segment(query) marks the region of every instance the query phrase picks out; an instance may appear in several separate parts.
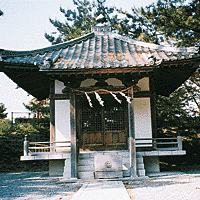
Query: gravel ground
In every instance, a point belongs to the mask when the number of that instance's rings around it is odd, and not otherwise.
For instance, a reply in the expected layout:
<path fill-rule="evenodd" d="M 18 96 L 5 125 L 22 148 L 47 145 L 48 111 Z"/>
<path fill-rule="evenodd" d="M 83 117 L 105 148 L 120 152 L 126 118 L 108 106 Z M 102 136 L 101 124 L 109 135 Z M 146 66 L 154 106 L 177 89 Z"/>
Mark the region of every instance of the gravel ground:
<path fill-rule="evenodd" d="M 48 172 L 22 172 L 20 173 L 0 173 L 0 200 L 35 200 L 39 199 L 58 200 L 70 200 L 77 190 L 81 187 L 84 182 L 70 183 L 58 183 L 59 178 L 53 177 L 48 177 Z M 196 170 L 185 173 L 177 173 L 179 174 L 170 173 L 164 174 L 162 173 L 150 176 L 150 179 L 145 179 L 134 181 L 124 181 L 124 184 L 131 199 L 132 200 L 137 200 L 141 199 L 148 200 L 152 199 L 153 200 L 173 199 L 188 200 L 200 200 L 200 171 Z"/>
<path fill-rule="evenodd" d="M 62 199 L 65 200 L 69 200 L 82 185 L 81 183 L 59 184 L 57 184 L 58 178 L 54 177 L 52 178 L 48 177 L 48 172 L 23 172 L 19 173 L 0 173 L 0 199 L 3 200 L 13 200 L 11 199 L 19 200 L 35 200 L 39 199 L 58 200 Z"/>
<path fill-rule="evenodd" d="M 136 181 L 128 181 L 124 182 L 124 184 L 131 199 L 132 200 L 165 200 L 198 200 L 200 199 L 200 172 L 198 173 L 194 174 L 181 173 L 183 174 L 174 174 L 157 177 L 152 177 L 146 180 Z"/>

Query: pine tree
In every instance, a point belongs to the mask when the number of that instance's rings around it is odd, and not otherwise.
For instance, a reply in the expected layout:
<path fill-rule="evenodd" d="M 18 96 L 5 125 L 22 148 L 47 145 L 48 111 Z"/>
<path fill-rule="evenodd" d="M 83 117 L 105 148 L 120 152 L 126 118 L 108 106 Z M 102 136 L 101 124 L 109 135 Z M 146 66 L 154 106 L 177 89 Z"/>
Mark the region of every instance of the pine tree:
<path fill-rule="evenodd" d="M 60 7 L 60 12 L 64 15 L 66 19 L 66 20 L 65 24 L 57 20 L 49 19 L 52 24 L 57 30 L 58 36 L 54 36 L 55 32 L 52 35 L 45 33 L 45 37 L 53 44 L 55 44 L 67 41 L 81 36 L 90 32 L 91 28 L 95 23 L 95 19 L 98 15 L 99 14 L 104 12 L 104 14 L 112 13 L 114 9 L 105 7 L 102 5 L 104 1 L 96 0 L 98 1 L 92 3 L 88 0 L 73 0 L 74 5 L 76 6 L 76 10 L 73 10 L 69 9 L 65 10 L 64 8 Z"/>
<path fill-rule="evenodd" d="M 34 98 L 27 104 L 23 104 L 25 107 L 27 109 L 33 113 L 34 113 L 34 117 L 38 118 L 45 117 L 50 117 L 50 103 L 49 99 L 44 99 L 46 100 L 39 101 L 35 98 Z"/>
<path fill-rule="evenodd" d="M 8 113 L 4 113 L 6 110 L 6 108 L 5 108 L 3 103 L 0 103 L 0 119 L 2 119 L 6 118 Z"/>
<path fill-rule="evenodd" d="M 151 5 L 141 9 L 141 14 L 145 17 L 146 21 L 151 23 L 154 27 L 157 33 L 159 32 L 165 36 L 166 41 L 170 43 L 170 42 L 174 41 L 175 46 L 192 46 L 199 45 L 200 39 L 200 3 L 198 0 L 194 0 L 187 3 L 186 0 L 160 0 L 155 4 L 151 4 Z"/>
<path fill-rule="evenodd" d="M 122 11 L 113 6 L 109 7 L 105 5 L 106 0 L 97 0 L 91 3 L 91 0 L 73 0 L 74 5 L 77 6 L 75 10 L 68 9 L 66 10 L 61 7 L 60 10 L 64 15 L 66 20 L 64 24 L 62 21 L 50 19 L 51 24 L 58 30 L 50 34 L 46 33 L 45 34 L 46 39 L 53 44 L 61 43 L 81 36 L 91 32 L 91 27 L 95 25 L 97 22 L 96 18 L 101 14 L 104 16 L 104 20 L 110 24 L 113 29 L 118 31 L 122 35 L 128 35 L 133 38 L 137 37 L 141 34 L 141 29 L 138 25 L 138 20 L 133 21 L 134 23 L 130 26 L 128 23 L 129 20 L 125 18 L 126 16 L 124 14 L 124 18 L 118 16 L 119 12 L 123 12 Z M 137 18 L 137 16 L 134 17 Z M 131 33 L 130 31 L 131 28 Z"/>

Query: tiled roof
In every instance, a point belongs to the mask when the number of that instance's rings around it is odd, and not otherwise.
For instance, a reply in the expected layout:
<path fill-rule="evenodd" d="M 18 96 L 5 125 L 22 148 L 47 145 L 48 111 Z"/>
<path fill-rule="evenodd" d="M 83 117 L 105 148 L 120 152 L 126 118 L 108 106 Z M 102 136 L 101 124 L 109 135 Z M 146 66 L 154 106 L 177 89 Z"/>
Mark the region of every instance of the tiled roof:
<path fill-rule="evenodd" d="M 167 61 L 182 60 L 194 58 L 200 56 L 196 47 L 186 48 L 178 48 L 172 47 L 141 42 L 129 38 L 109 31 L 101 32 L 103 31 L 96 31 L 86 35 L 61 44 L 50 46 L 50 47 L 32 51 L 14 51 L 0 50 L 0 63 L 31 65 L 39 66 L 40 70 L 65 70 L 76 69 L 107 68 L 115 68 L 151 66 L 156 66 Z"/>
<path fill-rule="evenodd" d="M 154 77 L 155 89 L 156 94 L 168 95 L 181 85 L 199 66 L 200 56 L 199 49 L 195 47 L 187 48 L 178 48 L 153 44 L 137 41 L 110 31 L 110 27 L 99 27 L 97 26 L 93 28 L 91 33 L 64 43 L 50 46 L 46 48 L 30 51 L 11 51 L 0 49 L 0 71 L 3 72 L 19 86 L 38 99 L 43 99 L 49 97 L 49 87 L 53 80 L 57 78 L 62 81 L 77 82 L 87 77 L 94 76 L 110 76 L 110 72 L 114 76 L 119 76 L 123 74 L 123 79 L 127 78 L 131 80 L 140 76 L 148 76 L 149 71 L 152 77 Z"/>

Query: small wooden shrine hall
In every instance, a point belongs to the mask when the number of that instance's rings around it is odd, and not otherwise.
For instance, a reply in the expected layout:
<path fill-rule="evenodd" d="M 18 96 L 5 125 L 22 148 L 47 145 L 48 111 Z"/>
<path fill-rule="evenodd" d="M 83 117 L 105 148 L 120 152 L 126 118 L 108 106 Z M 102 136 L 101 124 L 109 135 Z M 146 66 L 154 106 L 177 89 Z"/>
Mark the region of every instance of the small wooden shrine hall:
<path fill-rule="evenodd" d="M 181 85 L 199 66 L 200 56 L 197 48 L 178 48 L 141 42 L 112 32 L 110 26 L 99 24 L 91 29 L 91 33 L 64 43 L 32 51 L 11 51 L 0 49 L 0 71 L 3 72 L 19 86 L 39 100 L 50 98 L 51 119 L 50 126 L 50 142 L 31 142 L 26 139 L 24 143 L 24 156 L 21 156 L 21 160 L 49 160 L 49 176 L 60 175 L 68 179 L 116 178 L 142 176 L 152 172 L 159 172 L 159 156 L 182 155 L 186 153 L 182 148 L 181 136 L 174 138 L 159 138 L 156 132 L 156 112 L 155 95 L 162 95 L 167 96 Z"/>

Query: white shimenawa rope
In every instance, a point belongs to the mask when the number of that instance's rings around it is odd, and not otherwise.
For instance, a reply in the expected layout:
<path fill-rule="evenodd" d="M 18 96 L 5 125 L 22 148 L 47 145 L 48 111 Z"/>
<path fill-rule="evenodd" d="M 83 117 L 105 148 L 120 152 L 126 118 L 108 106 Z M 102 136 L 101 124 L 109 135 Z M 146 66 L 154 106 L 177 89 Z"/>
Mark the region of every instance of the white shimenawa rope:
<path fill-rule="evenodd" d="M 120 92 L 121 95 L 126 98 L 127 102 L 130 103 L 131 103 L 131 97 L 126 96 L 124 93 Z"/>
<path fill-rule="evenodd" d="M 98 100 L 100 105 L 103 106 L 104 106 L 104 102 L 101 98 L 99 94 L 96 92 L 94 92 L 97 100 Z"/>
<path fill-rule="evenodd" d="M 92 102 L 91 104 L 91 100 L 88 94 L 85 92 L 85 94 L 87 98 L 88 102 L 91 108 L 92 106 L 93 108 Z"/>

